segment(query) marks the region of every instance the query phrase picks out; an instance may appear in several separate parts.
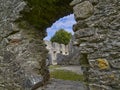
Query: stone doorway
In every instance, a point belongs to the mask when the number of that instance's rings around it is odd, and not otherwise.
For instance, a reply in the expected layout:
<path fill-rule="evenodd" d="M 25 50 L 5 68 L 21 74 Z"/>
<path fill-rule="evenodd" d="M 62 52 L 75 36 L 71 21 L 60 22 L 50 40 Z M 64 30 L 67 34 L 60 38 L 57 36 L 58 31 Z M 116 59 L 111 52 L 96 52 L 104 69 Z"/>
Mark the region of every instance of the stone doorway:
<path fill-rule="evenodd" d="M 74 44 L 80 48 L 80 53 L 87 56 L 87 60 L 89 60 L 89 65 L 84 67 L 85 73 L 89 76 L 88 78 L 90 90 L 96 89 L 101 90 L 101 89 L 108 90 L 115 90 L 120 89 L 120 83 L 119 79 L 120 79 L 119 75 L 120 75 L 119 69 L 120 69 L 119 63 L 120 55 L 119 50 L 120 42 L 119 44 L 120 28 L 120 10 L 119 12 L 120 1 L 118 0 L 73 0 L 16 0 L 0 0 L 0 7 L 1 5 L 0 14 L 0 90 L 28 90 L 35 89 L 41 86 L 46 84 L 46 81 L 48 81 L 50 76 L 49 75 L 48 67 L 46 65 L 47 50 L 45 49 L 45 45 L 43 39 L 46 35 L 45 31 L 47 27 L 51 26 L 51 24 L 61 17 L 69 14 L 74 12 L 76 18 L 77 24 L 73 26 L 75 33 L 75 37 Z M 71 6 L 73 6 L 73 10 L 68 4 L 72 1 Z"/>

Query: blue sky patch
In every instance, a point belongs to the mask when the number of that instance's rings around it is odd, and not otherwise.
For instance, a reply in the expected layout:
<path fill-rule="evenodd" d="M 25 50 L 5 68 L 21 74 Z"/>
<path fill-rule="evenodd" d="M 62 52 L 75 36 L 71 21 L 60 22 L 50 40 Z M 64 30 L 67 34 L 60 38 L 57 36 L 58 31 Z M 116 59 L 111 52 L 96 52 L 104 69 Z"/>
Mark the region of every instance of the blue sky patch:
<path fill-rule="evenodd" d="M 73 24 L 77 23 L 76 22 L 74 18 L 74 15 L 72 14 L 69 15 L 64 17 L 59 19 L 59 20 L 54 23 L 53 24 L 51 27 L 47 28 L 47 37 L 44 38 L 44 40 L 50 40 L 50 39 L 55 33 L 57 31 L 60 29 L 64 29 L 69 32 L 73 34 L 74 34 L 73 30 L 72 29 Z"/>

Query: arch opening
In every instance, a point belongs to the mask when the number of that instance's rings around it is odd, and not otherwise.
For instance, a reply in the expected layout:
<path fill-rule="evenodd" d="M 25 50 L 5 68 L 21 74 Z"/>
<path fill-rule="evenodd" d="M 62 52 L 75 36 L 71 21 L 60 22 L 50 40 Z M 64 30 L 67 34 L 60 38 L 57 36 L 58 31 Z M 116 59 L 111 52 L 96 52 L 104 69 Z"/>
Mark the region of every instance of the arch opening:
<path fill-rule="evenodd" d="M 54 23 L 53 23 L 51 27 L 49 27 L 45 30 L 47 30 L 47 35 L 44 39 L 45 43 L 47 47 L 45 48 L 47 48 L 49 52 L 48 52 L 51 57 L 53 57 L 56 61 L 57 63 L 58 61 L 57 62 L 58 54 L 65 55 L 69 55 L 69 50 L 70 52 L 69 48 L 70 46 L 69 47 L 72 38 L 71 38 L 70 39 L 70 40 L 67 45 L 63 43 L 59 43 L 59 39 L 62 39 L 58 37 L 59 38 L 58 41 L 53 41 L 55 42 L 51 41 L 51 39 L 56 33 L 57 32 L 62 29 L 68 33 L 72 34 L 71 35 L 71 37 L 75 34 L 74 33 L 72 29 L 73 26 L 76 22 L 74 18 L 74 14 L 70 14 L 70 15 L 65 16 L 61 18 Z M 55 55 L 51 55 L 54 53 L 52 53 L 55 49 L 56 53 Z M 51 60 L 48 62 L 52 62 L 52 58 L 48 59 Z M 64 35 L 66 34 L 62 35 L 62 37 L 66 37 Z M 68 38 L 63 38 L 66 39 Z"/>
<path fill-rule="evenodd" d="M 46 47 L 48 50 L 49 51 L 48 54 L 52 56 L 47 60 L 52 63 L 49 64 L 49 66 L 51 77 L 51 78 L 60 79 L 64 80 L 63 78 L 59 77 L 58 73 L 62 72 L 61 71 L 61 70 L 59 71 L 58 69 L 57 73 L 55 70 L 55 73 L 53 69 L 60 68 L 58 67 L 63 68 L 70 68 L 66 70 L 67 69 L 63 70 L 66 72 L 63 72 L 63 76 L 64 78 L 64 74 L 68 72 L 69 70 L 70 74 L 70 78 L 69 76 L 66 77 L 69 77 L 65 80 L 70 80 L 72 77 L 73 79 L 73 81 L 78 81 L 76 80 L 82 81 L 83 79 L 83 75 L 82 70 L 78 73 L 73 71 L 73 72 L 70 70 L 74 69 L 76 72 L 78 68 L 80 69 L 81 67 L 80 66 L 79 59 L 77 59 L 76 61 L 77 56 L 79 58 L 79 51 L 77 47 L 75 46 L 73 46 L 74 37 L 74 33 L 72 29 L 74 24 L 76 24 L 76 22 L 74 18 L 74 15 L 72 14 L 69 15 L 64 17 L 59 19 L 59 20 L 52 24 L 52 26 L 48 28 L 47 29 L 48 36 L 44 38 L 44 40 L 47 45 L 47 47 Z M 55 43 L 50 42 L 50 38 L 54 35 L 57 30 L 61 29 L 62 28 L 72 33 L 72 37 L 68 45 L 66 45 Z M 56 52 L 57 53 L 53 53 L 54 49 Z M 74 76 L 71 75 L 75 74 L 74 75 Z M 73 77 L 78 77 L 76 78 Z M 75 60 L 75 64 L 74 62 Z M 55 78 L 54 76 L 55 74 Z M 67 66 L 69 67 L 66 67 Z M 52 71 L 54 72 L 51 72 Z"/>

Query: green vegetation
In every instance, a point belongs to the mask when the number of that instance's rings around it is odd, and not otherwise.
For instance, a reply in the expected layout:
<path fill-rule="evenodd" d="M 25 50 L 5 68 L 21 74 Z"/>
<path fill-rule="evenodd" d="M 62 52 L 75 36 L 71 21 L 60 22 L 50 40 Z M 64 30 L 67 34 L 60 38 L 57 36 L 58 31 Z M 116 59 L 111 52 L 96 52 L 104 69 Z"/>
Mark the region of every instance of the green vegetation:
<path fill-rule="evenodd" d="M 51 39 L 50 41 L 52 42 L 56 42 L 60 44 L 64 44 L 67 45 L 70 41 L 72 35 L 70 34 L 72 33 L 69 33 L 63 29 L 60 29 L 60 31 L 59 29 Z"/>
<path fill-rule="evenodd" d="M 62 66 L 56 65 L 51 65 L 50 64 L 49 69 L 55 69 L 60 67 Z"/>
<path fill-rule="evenodd" d="M 54 71 L 49 74 L 51 74 L 51 78 L 59 79 L 66 80 L 79 81 L 83 81 L 84 79 L 83 75 L 80 75 L 70 71 L 66 70 L 54 70 Z"/>
<path fill-rule="evenodd" d="M 52 25 L 52 23 L 53 23 L 58 19 L 61 17 L 62 17 L 71 13 L 72 13 L 72 9 L 69 5 L 69 3 L 73 0 L 23 0 L 28 3 L 27 4 L 24 9 L 25 10 L 21 11 L 21 16 L 23 17 L 21 17 L 17 20 L 15 20 L 19 22 L 21 21 L 23 22 L 24 21 L 32 28 L 36 28 L 38 30 L 42 30 L 40 29 L 44 30 L 48 27 Z"/>

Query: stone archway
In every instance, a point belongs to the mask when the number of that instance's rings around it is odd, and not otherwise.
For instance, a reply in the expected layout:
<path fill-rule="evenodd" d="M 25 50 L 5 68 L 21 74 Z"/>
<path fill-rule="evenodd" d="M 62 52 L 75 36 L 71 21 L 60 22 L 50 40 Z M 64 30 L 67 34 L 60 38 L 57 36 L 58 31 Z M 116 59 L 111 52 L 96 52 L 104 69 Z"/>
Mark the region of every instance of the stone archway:
<path fill-rule="evenodd" d="M 1 5 L 0 14 L 0 74 L 0 89 L 7 90 L 20 90 L 35 88 L 41 85 L 45 84 L 46 81 L 49 80 L 49 73 L 45 64 L 45 60 L 47 51 L 45 48 L 45 44 L 43 43 L 43 39 L 45 35 L 45 28 L 51 25 L 55 20 L 72 12 L 72 8 L 68 4 L 73 0 L 52 0 L 54 1 L 46 0 L 32 0 L 0 0 L 0 7 Z M 119 49 L 120 21 L 120 10 L 119 12 L 120 0 L 85 0 L 87 1 L 81 0 L 75 0 L 70 4 L 73 6 L 73 10 L 76 18 L 77 24 L 73 26 L 75 33 L 75 39 L 76 37 L 75 45 L 80 46 L 80 50 L 81 54 L 87 55 L 87 59 L 91 67 L 89 69 L 86 73 L 90 77 L 86 79 L 88 79 L 90 83 L 90 90 L 94 89 L 93 88 L 102 90 L 100 89 L 102 88 L 107 90 L 120 89 L 119 74 L 120 76 L 119 69 L 120 69 L 119 64 L 119 60 L 120 58 L 119 53 Z M 22 15 L 22 17 L 19 16 Z"/>

